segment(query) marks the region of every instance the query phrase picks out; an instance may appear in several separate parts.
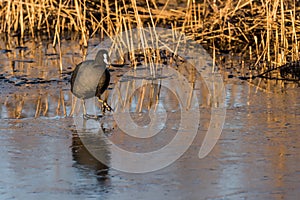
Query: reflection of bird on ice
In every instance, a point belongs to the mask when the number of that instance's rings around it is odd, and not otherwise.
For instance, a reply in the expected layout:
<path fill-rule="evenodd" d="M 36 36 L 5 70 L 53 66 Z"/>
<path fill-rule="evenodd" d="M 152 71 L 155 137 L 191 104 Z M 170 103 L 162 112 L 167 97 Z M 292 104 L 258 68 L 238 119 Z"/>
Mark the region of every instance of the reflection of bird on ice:
<path fill-rule="evenodd" d="M 110 162 L 110 154 L 109 150 L 108 145 L 105 140 L 105 137 L 101 134 L 95 134 L 95 129 L 92 127 L 97 126 L 98 128 L 98 121 L 92 120 L 87 120 L 80 117 L 80 119 L 78 118 L 76 129 L 77 129 L 72 138 L 72 155 L 77 164 L 82 165 L 88 168 L 95 170 L 98 180 L 101 181 L 108 179 L 108 170 L 109 170 L 108 166 Z"/>

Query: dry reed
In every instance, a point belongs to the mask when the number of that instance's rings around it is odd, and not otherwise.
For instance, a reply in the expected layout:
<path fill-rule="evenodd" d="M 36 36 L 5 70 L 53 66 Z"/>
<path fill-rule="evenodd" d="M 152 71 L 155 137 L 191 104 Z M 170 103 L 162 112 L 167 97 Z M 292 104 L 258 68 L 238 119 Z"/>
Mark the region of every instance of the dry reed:
<path fill-rule="evenodd" d="M 245 0 L 234 1 L 230 0 L 218 1 L 187 1 L 179 5 L 170 0 L 163 5 L 155 0 L 140 1 L 132 0 L 113 1 L 103 0 L 8 0 L 3 0 L 0 6 L 0 33 L 5 33 L 23 38 L 27 36 L 34 37 L 38 34 L 44 34 L 53 39 L 53 45 L 59 44 L 64 32 L 79 32 L 81 36 L 81 44 L 86 47 L 88 43 L 88 39 L 96 34 L 102 36 L 112 36 L 133 28 L 150 27 L 166 27 L 184 33 L 208 48 L 223 52 L 243 52 L 245 56 L 251 58 L 258 71 L 265 71 L 268 66 L 277 66 L 293 60 L 299 59 L 299 47 L 300 19 L 298 18 L 300 10 L 299 2 L 294 0 L 263 0 L 259 1 Z M 128 47 L 132 46 L 132 41 L 119 41 L 126 43 Z M 269 64 L 260 66 L 259 62 L 266 62 Z M 121 53 L 123 49 L 117 49 Z M 154 41 L 157 36 L 153 35 Z"/>

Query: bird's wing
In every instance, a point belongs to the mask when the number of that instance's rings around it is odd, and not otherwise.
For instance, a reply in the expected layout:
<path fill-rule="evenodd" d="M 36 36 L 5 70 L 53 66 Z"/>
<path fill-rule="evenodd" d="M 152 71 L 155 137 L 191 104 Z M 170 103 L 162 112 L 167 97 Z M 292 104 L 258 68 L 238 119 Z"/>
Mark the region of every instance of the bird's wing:
<path fill-rule="evenodd" d="M 110 74 L 108 69 L 105 69 L 105 70 L 100 79 L 97 87 L 96 96 L 100 98 L 101 94 L 103 94 L 106 89 L 108 88 L 110 80 Z"/>

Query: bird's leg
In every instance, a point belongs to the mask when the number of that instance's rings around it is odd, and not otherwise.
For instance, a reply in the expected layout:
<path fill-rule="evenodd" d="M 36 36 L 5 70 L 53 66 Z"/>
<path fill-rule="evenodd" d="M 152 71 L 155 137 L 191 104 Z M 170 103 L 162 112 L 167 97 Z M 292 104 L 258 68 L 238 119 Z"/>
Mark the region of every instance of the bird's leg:
<path fill-rule="evenodd" d="M 111 106 L 108 105 L 106 101 L 105 101 L 100 98 L 98 98 L 98 101 L 102 103 L 103 107 L 102 111 L 105 112 L 106 110 L 109 111 L 113 111 L 113 108 L 112 110 Z"/>
<path fill-rule="evenodd" d="M 85 100 L 81 100 L 83 101 L 83 118 L 87 120 L 88 119 L 93 119 L 97 120 L 98 119 L 101 117 L 103 116 L 100 116 L 87 114 L 85 103 Z"/>
<path fill-rule="evenodd" d="M 83 118 L 86 119 L 90 119 L 91 117 L 91 116 L 87 114 L 85 103 L 85 100 L 81 100 L 83 101 Z"/>
<path fill-rule="evenodd" d="M 86 120 L 87 116 L 87 115 L 85 103 L 84 99 L 82 99 L 83 107 L 83 116 Z"/>

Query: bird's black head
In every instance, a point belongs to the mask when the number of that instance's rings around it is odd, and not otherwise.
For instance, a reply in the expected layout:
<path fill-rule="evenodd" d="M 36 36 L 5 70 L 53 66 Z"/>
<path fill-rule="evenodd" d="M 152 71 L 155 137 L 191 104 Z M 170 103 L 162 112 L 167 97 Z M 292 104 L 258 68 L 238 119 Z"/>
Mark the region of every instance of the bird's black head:
<path fill-rule="evenodd" d="M 103 50 L 99 50 L 96 56 L 95 61 L 100 64 L 109 64 L 109 59 L 108 52 L 106 50 L 102 49 Z"/>

